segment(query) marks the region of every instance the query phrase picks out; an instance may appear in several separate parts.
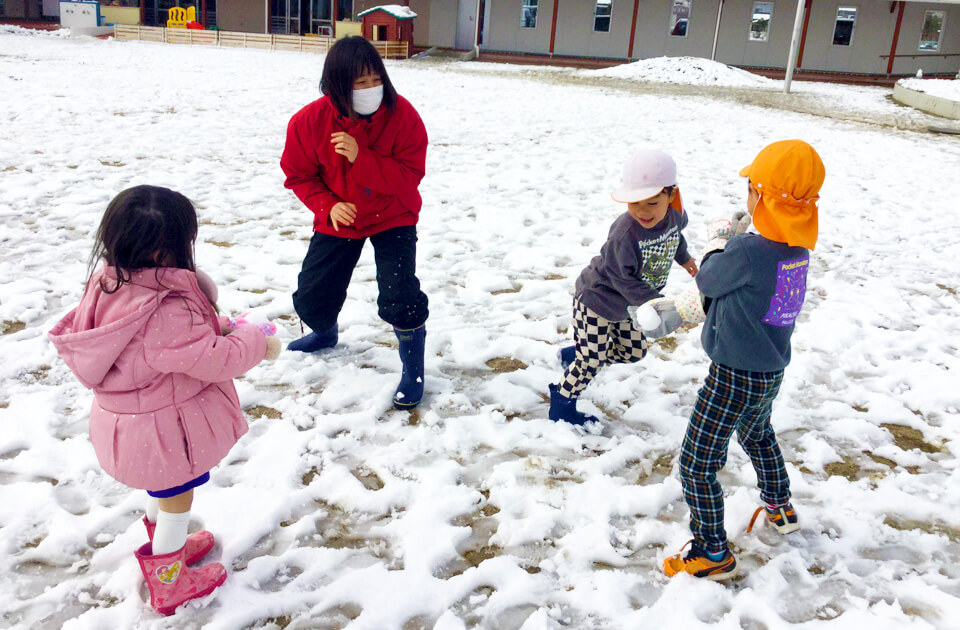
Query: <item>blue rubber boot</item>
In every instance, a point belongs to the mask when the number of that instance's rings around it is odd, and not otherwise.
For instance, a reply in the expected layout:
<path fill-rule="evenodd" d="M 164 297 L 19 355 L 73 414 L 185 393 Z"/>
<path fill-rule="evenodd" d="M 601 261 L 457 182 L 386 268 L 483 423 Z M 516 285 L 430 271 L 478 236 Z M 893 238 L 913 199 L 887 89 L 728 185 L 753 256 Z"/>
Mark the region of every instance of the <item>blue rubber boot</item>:
<path fill-rule="evenodd" d="M 564 397 L 560 392 L 557 385 L 551 383 L 549 386 L 551 403 L 548 417 L 552 420 L 557 421 L 563 421 L 575 425 L 582 425 L 588 422 L 594 422 L 599 420 L 596 417 L 579 412 L 576 408 L 577 399 Z"/>
<path fill-rule="evenodd" d="M 566 370 L 569 365 L 573 363 L 576 357 L 576 348 L 574 344 L 563 348 L 558 351 L 558 357 L 564 370 Z"/>
<path fill-rule="evenodd" d="M 323 349 L 334 347 L 338 341 L 338 327 L 336 322 L 332 327 L 324 331 L 318 332 L 314 331 L 292 342 L 287 346 L 288 350 L 309 353 L 316 352 Z"/>
<path fill-rule="evenodd" d="M 421 401 L 424 389 L 424 362 L 425 340 L 425 326 L 421 324 L 418 328 L 407 330 L 393 328 L 399 341 L 399 352 L 403 367 L 402 376 L 394 397 L 394 407 L 398 409 L 414 409 Z"/>

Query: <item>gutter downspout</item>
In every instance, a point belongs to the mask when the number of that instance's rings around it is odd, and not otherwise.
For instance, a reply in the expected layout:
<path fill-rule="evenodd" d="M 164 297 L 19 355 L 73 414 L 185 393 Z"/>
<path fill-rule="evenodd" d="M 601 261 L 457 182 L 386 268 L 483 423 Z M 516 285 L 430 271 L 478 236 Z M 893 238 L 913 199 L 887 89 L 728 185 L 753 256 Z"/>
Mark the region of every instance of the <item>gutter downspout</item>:
<path fill-rule="evenodd" d="M 807 35 L 809 22 L 812 11 L 812 6 L 813 0 L 806 0 L 805 14 L 803 28 L 798 56 L 797 65 L 798 69 L 802 67 L 803 57 Z"/>
<path fill-rule="evenodd" d="M 628 59 L 632 60 L 634 47 L 639 4 L 640 0 L 635 0 L 634 5 L 633 16 L 631 25 L 630 38 L 628 50 Z M 721 4 L 723 0 L 720 0 Z"/>
<path fill-rule="evenodd" d="M 784 89 L 785 93 L 790 93 L 790 88 L 798 54 L 802 28 L 805 5 L 805 0 L 797 0 L 797 9 L 789 54 L 787 67 L 785 76 Z"/>
<path fill-rule="evenodd" d="M 887 75 L 892 74 L 899 37 L 904 12 L 905 2 L 902 1 L 895 3 L 899 5 L 897 18 L 888 61 L 887 70 Z"/>
<path fill-rule="evenodd" d="M 551 31 L 549 53 L 551 56 L 554 54 L 556 33 L 557 23 L 557 19 L 559 11 L 559 4 L 560 0 L 554 0 L 553 5 L 553 11 Z"/>
<path fill-rule="evenodd" d="M 720 26 L 721 22 L 722 11 L 724 4 L 724 0 L 719 0 L 718 7 L 716 26 L 713 41 L 711 56 L 711 61 L 716 61 L 716 56 Z"/>

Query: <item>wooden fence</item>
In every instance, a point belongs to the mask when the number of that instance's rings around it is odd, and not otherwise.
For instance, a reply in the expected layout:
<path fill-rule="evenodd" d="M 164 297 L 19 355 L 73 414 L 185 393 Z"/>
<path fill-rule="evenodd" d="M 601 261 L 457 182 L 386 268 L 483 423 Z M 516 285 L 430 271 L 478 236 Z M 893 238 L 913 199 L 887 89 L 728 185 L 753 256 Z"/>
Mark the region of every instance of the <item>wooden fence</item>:
<path fill-rule="evenodd" d="M 116 24 L 114 37 L 118 40 L 136 40 L 180 44 L 308 52 L 325 54 L 334 42 L 333 38 L 323 37 L 288 35 L 278 35 L 156 27 Z M 383 58 L 404 59 L 409 56 L 409 46 L 407 42 L 395 41 L 371 41 Z"/>

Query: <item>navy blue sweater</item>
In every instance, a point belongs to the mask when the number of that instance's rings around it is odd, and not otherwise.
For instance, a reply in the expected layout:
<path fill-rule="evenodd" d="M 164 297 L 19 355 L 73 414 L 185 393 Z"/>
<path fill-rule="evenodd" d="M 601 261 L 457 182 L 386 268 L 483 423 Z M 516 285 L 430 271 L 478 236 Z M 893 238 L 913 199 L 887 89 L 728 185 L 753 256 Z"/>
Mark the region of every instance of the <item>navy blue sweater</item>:
<path fill-rule="evenodd" d="M 731 238 L 725 250 L 707 255 L 695 280 L 702 294 L 711 300 L 701 338 L 703 347 L 712 361 L 730 368 L 752 371 L 767 372 L 782 370 L 789 364 L 791 353 L 791 336 L 804 300 L 809 262 L 809 250 L 767 239 L 757 234 L 747 233 Z"/>
<path fill-rule="evenodd" d="M 610 228 L 608 238 L 600 252 L 582 272 L 576 283 L 576 295 L 584 305 L 605 319 L 619 321 L 630 318 L 626 307 L 639 305 L 659 296 L 659 291 L 664 287 L 674 259 L 681 265 L 690 259 L 686 242 L 681 232 L 688 222 L 687 212 L 681 214 L 671 206 L 661 222 L 648 230 L 627 213 L 617 218 Z"/>

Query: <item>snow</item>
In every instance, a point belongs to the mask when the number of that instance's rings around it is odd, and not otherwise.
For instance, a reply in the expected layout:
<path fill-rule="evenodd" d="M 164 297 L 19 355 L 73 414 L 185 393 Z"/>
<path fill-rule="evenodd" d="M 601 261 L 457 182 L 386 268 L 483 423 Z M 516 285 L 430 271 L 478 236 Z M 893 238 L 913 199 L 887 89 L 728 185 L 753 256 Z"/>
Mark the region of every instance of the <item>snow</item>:
<path fill-rule="evenodd" d="M 927 93 L 931 95 L 950 100 L 960 102 L 960 79 L 925 79 L 911 78 L 909 79 L 902 79 L 898 82 L 904 87 L 916 91 Z"/>
<path fill-rule="evenodd" d="M 401 5 L 391 4 L 393 5 L 382 5 L 370 8 L 358 14 L 358 18 L 368 14 L 378 10 L 382 10 L 400 19 L 409 19 L 417 17 L 417 14 L 410 7 Z"/>
<path fill-rule="evenodd" d="M 46 331 L 80 298 L 92 236 L 108 200 L 127 186 L 149 182 L 181 190 L 196 203 L 201 223 L 196 259 L 218 284 L 224 313 L 260 312 L 278 324 L 284 343 L 302 334 L 289 300 L 311 232 L 311 216 L 284 187 L 278 163 L 288 118 L 315 94 L 323 58 L 306 54 L 51 37 L 4 30 L 0 38 L 0 383 L 0 625 L 21 628 L 436 628 L 777 628 L 948 628 L 960 614 L 960 440 L 958 373 L 960 219 L 955 211 L 960 142 L 924 131 L 941 120 L 892 104 L 884 89 L 798 83 L 793 96 L 762 89 L 643 84 L 609 77 L 430 61 L 386 62 L 395 86 L 419 109 L 431 136 L 418 249 L 418 273 L 430 300 L 425 401 L 414 413 L 391 409 L 400 363 L 392 330 L 377 317 L 374 258 L 368 246 L 353 277 L 335 349 L 308 358 L 287 353 L 236 381 L 251 429 L 197 492 L 191 527 L 210 529 L 219 543 L 210 557 L 227 565 L 229 578 L 214 594 L 163 619 L 149 608 L 133 550 L 146 539 L 139 520 L 144 499 L 100 471 L 85 431 L 90 398 L 46 341 Z M 603 421 L 585 430 L 547 421 L 546 386 L 561 375 L 556 349 L 569 342 L 573 281 L 601 246 L 621 207 L 608 199 L 627 156 L 638 146 L 660 146 L 674 157 L 691 221 L 686 233 L 692 253 L 703 251 L 706 224 L 744 206 L 746 188 L 736 172 L 768 141 L 800 137 L 817 147 L 827 167 L 817 245 L 789 368 L 773 414 L 803 529 L 784 538 L 768 528 L 744 532 L 758 500 L 754 470 L 735 443 L 720 478 L 726 490 L 726 525 L 744 575 L 727 585 L 661 576 L 658 564 L 690 537 L 676 464 L 685 424 L 708 366 L 695 328 L 656 343 L 642 363 L 606 367 L 584 393 L 580 408 Z M 678 294 L 692 281 L 678 266 L 665 291 Z"/>
<path fill-rule="evenodd" d="M 636 312 L 636 316 L 635 320 L 644 331 L 651 331 L 657 328 L 661 322 L 661 318 L 655 309 L 647 303 L 639 307 Z"/>
<path fill-rule="evenodd" d="M 773 87 L 776 82 L 761 76 L 711 60 L 693 57 L 657 57 L 597 70 L 587 70 L 582 72 L 595 76 L 617 78 L 658 83 L 736 87 Z"/>

